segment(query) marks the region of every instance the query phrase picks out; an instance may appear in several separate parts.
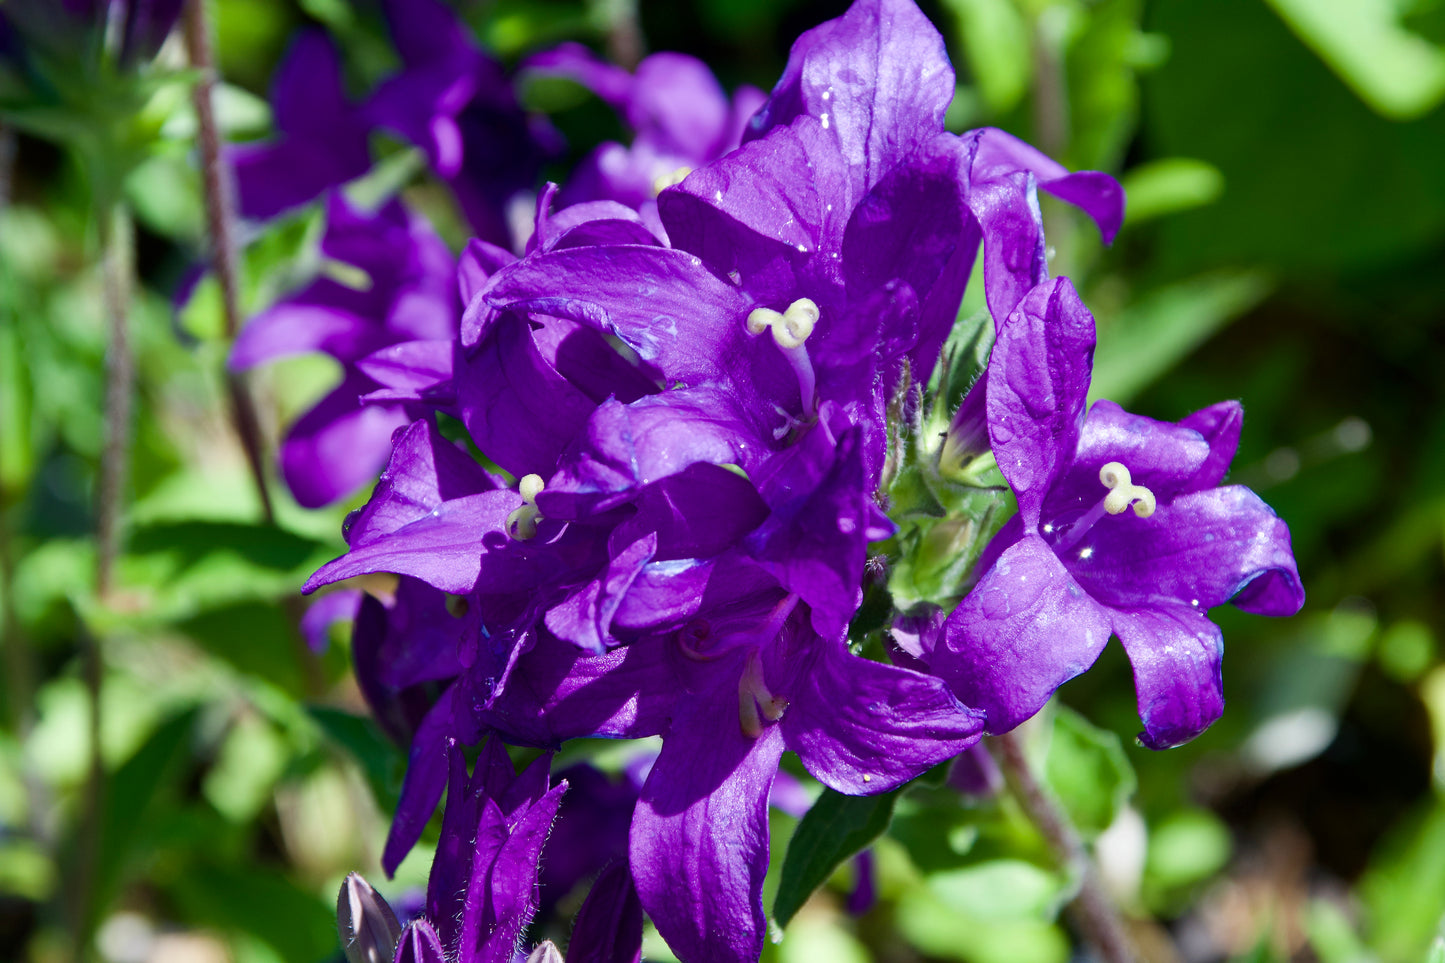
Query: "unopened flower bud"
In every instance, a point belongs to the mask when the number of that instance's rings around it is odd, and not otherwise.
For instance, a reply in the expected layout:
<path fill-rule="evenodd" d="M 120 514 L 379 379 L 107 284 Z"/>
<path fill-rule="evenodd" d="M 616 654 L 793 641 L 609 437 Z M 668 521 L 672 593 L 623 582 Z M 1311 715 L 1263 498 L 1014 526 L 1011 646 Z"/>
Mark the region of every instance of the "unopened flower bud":
<path fill-rule="evenodd" d="M 526 963 L 564 963 L 564 958 L 555 945 L 549 939 L 539 944 L 527 958 Z"/>
<path fill-rule="evenodd" d="M 347 963 L 390 963 L 394 958 L 402 929 L 391 907 L 358 873 L 352 873 L 347 876 L 340 889 L 337 905 L 338 928 Z"/>

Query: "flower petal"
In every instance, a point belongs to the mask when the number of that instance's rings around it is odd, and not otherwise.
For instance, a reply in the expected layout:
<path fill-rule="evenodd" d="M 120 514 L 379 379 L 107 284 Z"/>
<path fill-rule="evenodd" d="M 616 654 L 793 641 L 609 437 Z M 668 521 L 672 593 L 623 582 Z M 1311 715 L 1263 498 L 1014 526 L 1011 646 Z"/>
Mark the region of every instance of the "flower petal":
<path fill-rule="evenodd" d="M 482 719 L 500 732 L 512 743 L 539 746 L 555 745 L 566 739 L 586 737 L 640 738 L 664 731 L 676 697 L 676 677 L 658 640 L 643 639 L 599 656 L 587 656 L 571 644 L 541 631 L 533 649 L 521 656 L 509 680 Z"/>
<path fill-rule="evenodd" d="M 911 0 L 858 0 L 841 16 L 803 33 L 793 45 L 787 66 L 769 98 L 753 119 L 750 140 L 805 113 L 823 122 L 835 135 L 858 186 L 855 197 L 869 189 L 896 161 L 924 141 L 943 131 L 943 117 L 955 93 L 955 76 L 946 54 L 942 36 Z"/>
<path fill-rule="evenodd" d="M 449 500 L 424 517 L 357 547 L 315 572 L 302 589 L 307 593 L 322 585 L 361 574 L 387 572 L 415 577 L 447 593 L 466 594 L 474 589 L 483 570 L 483 556 L 512 544 L 503 536 L 494 543 L 483 536 L 504 533 L 508 516 L 523 503 L 516 491 L 496 490 Z"/>
<path fill-rule="evenodd" d="M 789 749 L 797 752 L 810 773 L 833 789 L 851 795 L 870 794 L 890 790 L 975 744 L 982 731 L 984 715 L 959 703 L 942 679 L 851 655 L 842 636 L 830 641 L 814 635 L 808 643 L 814 657 L 787 693 L 791 699 L 780 723 Z"/>
<path fill-rule="evenodd" d="M 1110 637 L 1109 611 L 1081 589 L 1041 537 L 1029 534 L 1004 552 L 947 620 L 943 642 L 929 655 L 930 669 L 946 681 L 961 701 L 986 712 L 986 731 L 995 734 L 1008 731 L 1037 712 L 1059 686 L 1090 668 Z"/>
<path fill-rule="evenodd" d="M 1116 608 L 1148 608 L 1165 598 L 1202 611 L 1232 600 L 1243 610 L 1269 615 L 1292 615 L 1301 607 L 1304 598 L 1286 524 L 1252 491 L 1239 485 L 1183 494 L 1143 519 L 1129 513 L 1101 520 L 1068 556 L 1068 571 L 1095 597 Z"/>
<path fill-rule="evenodd" d="M 593 884 L 577 915 L 568 947 L 567 963 L 636 963 L 640 958 L 643 934 L 643 917 L 641 904 L 632 880 L 628 863 L 624 859 L 606 868 Z"/>
<path fill-rule="evenodd" d="M 409 923 L 403 931 L 395 958 L 395 963 L 446 963 L 446 957 L 439 938 L 429 922 L 425 919 L 416 919 Z"/>
<path fill-rule="evenodd" d="M 1202 613 L 1183 604 L 1155 605 L 1147 609 L 1114 609 L 1111 613 L 1113 628 L 1123 644 L 1133 667 L 1140 716 L 1145 728 L 1139 739 L 1151 749 L 1167 749 L 1190 741 L 1220 717 L 1224 705 L 1221 668 L 1223 642 L 1221 630 Z"/>
<path fill-rule="evenodd" d="M 988 366 L 987 405 L 990 437 L 999 468 L 1013 489 L 1027 530 L 1036 530 L 1044 498 L 1059 475 L 1070 467 L 1078 443 L 1090 380 L 1094 342 L 1094 320 L 1067 278 L 1056 278 L 1031 290 L 1000 330 Z"/>
<path fill-rule="evenodd" d="M 974 181 L 992 180 L 1016 171 L 1030 171 L 1043 189 L 1083 210 L 1096 222 L 1106 244 L 1111 243 L 1123 221 L 1125 201 L 1123 189 L 1112 176 L 1096 171 L 1070 172 L 1062 165 L 1022 140 L 995 128 L 982 128 L 969 133 L 979 141 L 971 176 Z"/>
<path fill-rule="evenodd" d="M 784 746 L 780 728 L 769 725 L 756 739 L 743 734 L 739 721 L 736 685 L 722 684 L 681 702 L 660 754 L 645 784 L 632 823 L 630 857 L 641 902 L 670 948 L 689 963 L 754 963 L 762 951 L 766 923 L 762 905 L 762 887 L 768 861 L 768 795 Z M 719 665 L 718 675 L 736 679 Z"/>
<path fill-rule="evenodd" d="M 293 424 L 280 449 L 280 465 L 283 478 L 302 507 L 318 508 L 353 492 L 372 479 L 386 462 L 392 433 L 410 420 L 400 406 L 359 404 L 359 396 L 376 384 L 358 374 L 350 376 Z"/>
<path fill-rule="evenodd" d="M 1243 409 L 1239 401 L 1224 401 L 1200 410 L 1182 419 L 1180 425 L 1197 431 L 1204 436 L 1210 447 L 1210 453 L 1206 462 L 1195 475 L 1191 487 L 1197 490 L 1218 486 L 1225 476 L 1236 452 L 1242 427 Z"/>

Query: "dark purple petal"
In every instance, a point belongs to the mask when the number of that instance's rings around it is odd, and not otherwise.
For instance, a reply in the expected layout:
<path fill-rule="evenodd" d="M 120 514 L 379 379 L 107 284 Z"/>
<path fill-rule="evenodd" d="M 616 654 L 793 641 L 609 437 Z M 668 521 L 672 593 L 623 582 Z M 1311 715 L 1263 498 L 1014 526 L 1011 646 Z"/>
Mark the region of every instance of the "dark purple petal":
<path fill-rule="evenodd" d="M 718 555 L 734 545 L 767 518 L 768 509 L 751 483 L 728 469 L 705 463 L 698 463 L 643 489 L 636 501 L 636 514 L 620 524 L 611 537 L 613 544 L 625 545 L 650 532 L 657 537 L 656 560 L 708 558 Z"/>
<path fill-rule="evenodd" d="M 1030 531 L 1037 526 L 1043 501 L 1056 479 L 1070 466 L 1082 425 L 1094 349 L 1094 321 L 1067 278 L 1058 278 L 1034 288 L 1000 329 L 989 363 L 987 403 L 990 435 L 998 465 L 1017 497 L 1021 517 Z"/>
<path fill-rule="evenodd" d="M 848 212 L 846 170 L 831 139 L 823 135 L 819 124 L 806 122 L 779 130 L 691 173 L 680 185 L 659 195 L 658 207 L 672 244 L 726 270 L 737 268 L 751 274 L 770 258 L 796 262 L 816 252 L 830 237 L 836 250 Z"/>
<path fill-rule="evenodd" d="M 1006 550 L 947 620 L 944 640 L 929 657 L 932 670 L 947 682 L 961 701 L 986 713 L 985 731 L 996 734 L 1010 730 L 1042 708 L 1057 687 L 1091 667 L 1110 637 L 1109 610 L 1095 601 L 1077 584 L 1044 540 L 1030 534 Z"/>
<path fill-rule="evenodd" d="M 600 404 L 611 397 L 628 404 L 645 395 L 658 392 L 660 380 L 646 367 L 626 358 L 608 342 L 603 334 L 593 328 L 559 318 L 543 318 L 539 327 L 533 322 L 532 339 L 540 356 L 571 384 L 595 404 Z"/>
<path fill-rule="evenodd" d="M 512 963 L 518 945 L 537 908 L 537 875 L 539 858 L 567 785 L 563 781 L 525 809 L 512 827 L 490 870 L 490 893 L 486 904 L 491 925 L 473 952 L 468 944 L 463 946 L 461 958 L 478 963 Z"/>
<path fill-rule="evenodd" d="M 872 518 L 860 447 L 861 432 L 855 428 L 841 437 L 834 451 L 826 432 L 818 427 L 783 457 L 787 465 L 764 481 L 761 492 L 774 511 L 748 542 L 749 551 L 788 591 L 796 593 L 812 608 L 812 622 L 817 632 L 828 639 L 843 632 L 861 600 L 861 587 L 868 540 L 865 530 Z"/>
<path fill-rule="evenodd" d="M 1065 167 L 1030 145 L 998 129 L 982 128 L 964 136 L 977 139 L 977 150 L 970 177 L 976 183 L 996 179 L 1017 171 L 1029 171 L 1044 190 L 1082 209 L 1096 222 L 1106 244 L 1112 241 L 1123 221 L 1125 200 L 1122 188 L 1111 176 L 1098 171 L 1084 171 L 1071 174 Z"/>
<path fill-rule="evenodd" d="M 317 654 L 324 653 L 328 647 L 330 628 L 336 622 L 354 620 L 360 605 L 362 593 L 358 590 L 338 590 L 321 595 L 311 603 L 301 620 L 300 629 L 310 649 Z"/>
<path fill-rule="evenodd" d="M 943 117 L 955 93 L 955 77 L 940 34 L 911 0 L 857 0 L 843 16 L 807 31 L 794 43 L 788 64 L 767 102 L 753 119 L 751 136 L 759 136 L 772 127 L 789 124 L 801 114 L 812 115 L 834 132 L 861 193 L 877 182 L 895 161 L 943 130 Z"/>
<path fill-rule="evenodd" d="M 964 795 L 976 797 L 992 797 L 1004 789 L 1004 778 L 998 766 L 982 742 L 962 751 L 950 768 L 947 780 L 949 786 Z"/>
<path fill-rule="evenodd" d="M 548 611 L 544 623 L 552 633 L 593 655 L 598 655 L 617 644 L 611 635 L 611 623 L 623 597 L 644 566 L 652 559 L 657 549 L 658 540 L 655 534 L 648 534 L 617 552 L 600 578 L 588 583 Z"/>
<path fill-rule="evenodd" d="M 748 465 L 762 454 L 752 427 L 735 416 L 729 397 L 708 389 L 680 389 L 649 396 L 627 405 L 611 400 L 599 406 L 587 424 L 586 430 L 563 456 L 547 487 L 536 499 L 545 517 L 576 518 L 585 513 L 614 505 L 631 496 L 639 489 L 678 473 L 697 463 Z"/>
<path fill-rule="evenodd" d="M 451 696 L 452 689 L 448 689 L 422 720 L 412 741 L 401 793 L 382 855 L 382 864 L 389 878 L 393 876 L 401 862 L 416 843 L 440 801 L 447 783 L 448 769 L 448 736 L 454 724 L 454 713 Z"/>
<path fill-rule="evenodd" d="M 416 919 L 408 924 L 402 934 L 395 958 L 394 963 L 446 963 L 446 957 L 439 938 L 429 922 L 424 919 Z"/>
<path fill-rule="evenodd" d="M 1243 413 L 1242 405 L 1236 401 L 1224 401 L 1200 410 L 1179 421 L 1180 426 L 1198 431 L 1209 444 L 1210 451 L 1208 459 L 1193 478 L 1190 488 L 1197 490 L 1218 486 L 1225 476 L 1236 452 L 1242 427 Z"/>
<path fill-rule="evenodd" d="M 1095 597 L 1118 609 L 1152 608 L 1163 598 L 1203 611 L 1231 600 L 1241 609 L 1264 615 L 1292 615 L 1302 606 L 1304 598 L 1286 524 L 1257 495 L 1240 485 L 1183 494 L 1143 519 L 1130 512 L 1100 520 L 1068 555 L 1069 572 Z"/>
<path fill-rule="evenodd" d="M 415 422 L 395 436 L 388 466 L 381 476 L 370 500 L 347 524 L 346 535 L 350 545 L 357 547 L 367 544 L 434 513 L 447 501 L 493 489 L 496 483 L 465 451 L 443 438 L 429 419 Z"/>
<path fill-rule="evenodd" d="M 619 112 L 624 112 L 630 100 L 635 82 L 633 76 L 625 69 L 606 62 L 580 43 L 564 43 L 552 49 L 533 54 L 522 65 L 522 70 L 559 74 L 569 78 L 586 87 Z"/>
<path fill-rule="evenodd" d="M 367 112 L 376 124 L 392 129 L 425 151 L 434 169 L 443 177 L 455 176 L 462 162 L 462 141 L 455 117 L 475 94 L 479 81 L 478 65 L 485 58 L 471 40 L 467 29 L 444 5 L 434 0 L 391 0 L 383 5 L 394 41 L 406 65 L 402 71 L 382 82 L 368 100 Z"/>
<path fill-rule="evenodd" d="M 375 385 L 360 375 L 352 375 L 294 423 L 280 448 L 280 464 L 283 478 L 302 507 L 317 508 L 353 492 L 372 479 L 386 462 L 392 433 L 410 420 L 399 406 L 361 405 L 358 397 Z"/>
<path fill-rule="evenodd" d="M 992 317 L 1008 319 L 1024 297 L 1048 278 L 1047 258 L 1043 235 L 1043 225 L 1032 176 L 1023 171 L 988 183 L 971 185 L 968 196 L 969 206 L 978 222 L 983 242 L 983 270 L 986 302 Z"/>
<path fill-rule="evenodd" d="M 676 698 L 676 676 L 662 649 L 662 640 L 641 640 L 599 656 L 586 656 L 574 646 L 543 631 L 530 651 L 522 655 L 505 687 L 483 718 L 513 743 L 544 746 L 559 744 L 563 739 L 583 737 L 638 738 L 663 732 Z"/>
<path fill-rule="evenodd" d="M 324 304 L 284 301 L 256 316 L 243 327 L 233 346 L 228 362 L 230 370 L 244 370 L 259 364 L 299 354 L 319 351 L 341 359 L 357 358 L 375 351 L 394 341 L 394 337 L 375 321 Z"/>
<path fill-rule="evenodd" d="M 723 143 L 729 132 L 729 101 L 709 68 L 695 57 L 673 52 L 660 52 L 644 58 L 635 70 L 632 94 L 625 109 L 625 118 L 639 138 L 651 142 L 659 152 L 673 153 L 698 162 L 709 160 L 728 147 Z"/>
<path fill-rule="evenodd" d="M 672 950 L 691 963 L 752 963 L 761 953 L 766 925 L 762 904 L 762 887 L 768 861 L 768 795 L 784 746 L 780 728 L 770 725 L 755 739 L 744 734 L 739 724 L 737 687 L 724 683 L 682 701 L 643 790 L 633 821 L 630 852 L 633 872 L 642 904 Z"/>
<path fill-rule="evenodd" d="M 421 400 L 451 380 L 453 372 L 453 343 L 449 340 L 417 340 L 394 344 L 359 359 L 356 364 L 360 371 L 392 392 L 409 396 Z"/>
<path fill-rule="evenodd" d="M 597 878 L 577 915 L 568 947 L 567 963 L 636 963 L 640 960 L 643 932 L 642 908 L 626 860 L 613 864 Z"/>
<path fill-rule="evenodd" d="M 458 402 L 464 424 L 482 452 L 516 477 L 531 473 L 549 475 L 560 454 L 584 426 L 597 405 L 569 382 L 540 355 L 528 323 L 510 312 L 494 319 L 476 350 L 459 365 L 457 377 Z"/>
<path fill-rule="evenodd" d="M 127 7 L 119 58 L 121 64 L 131 64 L 151 59 L 157 53 L 181 15 L 184 0 L 131 0 Z"/>
<path fill-rule="evenodd" d="M 780 723 L 789 749 L 796 751 L 810 773 L 835 790 L 852 795 L 869 794 L 890 790 L 964 750 L 978 740 L 983 726 L 982 714 L 963 706 L 940 678 L 852 656 L 842 636 L 831 641 L 816 637 L 810 645 L 814 657 L 787 694 L 791 699 Z"/>
<path fill-rule="evenodd" d="M 1114 630 L 1123 644 L 1133 667 L 1140 717 L 1145 726 L 1140 740 L 1151 749 L 1166 749 L 1188 742 L 1214 722 L 1222 713 L 1224 705 L 1221 669 L 1223 642 L 1220 630 L 1201 612 L 1178 603 L 1157 605 L 1147 609 L 1115 610 L 1110 613 Z"/>
<path fill-rule="evenodd" d="M 567 249 L 529 257 L 497 273 L 483 295 L 495 309 L 538 313 L 571 319 L 617 335 L 648 362 L 687 384 L 699 384 L 718 379 L 718 360 L 730 358 L 727 349 L 745 337 L 745 317 L 754 305 L 738 290 L 712 273 L 698 257 L 681 251 L 649 246 L 622 246 Z"/>
<path fill-rule="evenodd" d="M 473 590 L 482 572 L 483 556 L 512 544 L 504 540 L 494 546 L 483 538 L 489 533 L 504 533 L 508 516 L 523 503 L 519 494 L 509 490 L 496 490 L 445 501 L 428 515 L 380 538 L 373 539 L 317 570 L 302 589 L 307 593 L 322 585 L 365 573 L 388 572 L 415 577 L 445 592 L 465 595 Z"/>

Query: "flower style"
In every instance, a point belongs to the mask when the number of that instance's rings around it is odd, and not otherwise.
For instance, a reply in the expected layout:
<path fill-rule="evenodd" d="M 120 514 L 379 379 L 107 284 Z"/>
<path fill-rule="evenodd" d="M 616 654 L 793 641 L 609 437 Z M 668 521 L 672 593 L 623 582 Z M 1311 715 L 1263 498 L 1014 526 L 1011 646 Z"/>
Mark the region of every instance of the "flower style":
<path fill-rule="evenodd" d="M 949 617 L 927 661 L 961 698 L 986 711 L 988 732 L 1006 732 L 1038 711 L 1057 687 L 1090 667 L 1112 634 L 1118 635 L 1133 665 L 1145 746 L 1158 749 L 1179 745 L 1202 732 L 1222 713 L 1221 634 L 1206 610 L 1229 601 L 1247 612 L 1292 615 L 1304 602 L 1286 525 L 1252 491 L 1241 486 L 1218 487 L 1236 450 L 1243 413 L 1237 402 L 1218 403 L 1173 425 L 1130 414 L 1104 400 L 1085 413 L 1094 341 L 1094 322 L 1066 278 L 1046 282 L 1030 292 L 1001 328 L 989 364 L 987 391 L 988 429 L 997 463 L 1016 495 L 1020 513 L 996 537 L 980 561 L 981 581 Z"/>
<path fill-rule="evenodd" d="M 347 494 L 372 478 L 387 459 L 392 432 L 442 401 L 451 372 L 452 347 L 459 310 L 452 255 L 424 222 L 393 200 L 373 214 L 352 207 L 337 194 L 328 203 L 327 230 L 321 245 L 322 257 L 365 273 L 365 289 L 323 275 L 250 320 L 237 339 L 228 364 L 237 371 L 299 353 L 318 351 L 334 357 L 343 364 L 343 382 L 293 425 L 281 447 L 281 468 L 287 484 L 303 507 L 318 507 Z"/>

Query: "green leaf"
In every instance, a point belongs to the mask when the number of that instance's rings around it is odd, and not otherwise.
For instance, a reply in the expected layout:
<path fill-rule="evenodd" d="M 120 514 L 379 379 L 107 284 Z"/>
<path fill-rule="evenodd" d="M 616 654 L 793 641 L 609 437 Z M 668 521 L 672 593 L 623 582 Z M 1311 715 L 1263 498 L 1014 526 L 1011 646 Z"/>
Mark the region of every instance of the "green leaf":
<path fill-rule="evenodd" d="M 1044 773 L 1046 780 L 1083 836 L 1091 838 L 1109 827 L 1137 787 L 1137 780 L 1117 735 L 1094 726 L 1077 713 L 1060 706 L 1054 717 L 1051 737 Z"/>
<path fill-rule="evenodd" d="M 1107 398 L 1123 404 L 1146 388 L 1231 321 L 1261 302 L 1273 286 L 1267 276 L 1257 271 L 1219 271 L 1165 287 L 1142 297 L 1101 329 L 1090 399 Z"/>
<path fill-rule="evenodd" d="M 1032 65 L 1028 25 L 1019 9 L 1009 0 L 945 0 L 945 5 L 956 17 L 968 67 L 984 101 L 994 113 L 1003 113 L 1017 105 L 1028 89 Z"/>
<path fill-rule="evenodd" d="M 1421 959 L 1436 936 L 1441 910 L 1445 903 L 1445 801 L 1436 799 L 1427 810 L 1392 831 L 1376 850 L 1376 857 L 1360 881 L 1358 892 L 1371 922 L 1368 940 L 1372 948 L 1385 960 Z"/>
<path fill-rule="evenodd" d="M 1053 918 L 1066 891 L 1066 881 L 1058 874 L 1026 861 L 1015 859 L 999 859 L 981 862 L 963 868 L 931 874 L 926 884 L 941 901 L 958 911 L 973 917 L 997 921 Z"/>
<path fill-rule="evenodd" d="M 329 739 L 359 762 L 383 811 L 392 811 L 397 801 L 405 760 L 401 750 L 389 740 L 371 718 L 324 706 L 307 705 L 307 712 Z"/>
<path fill-rule="evenodd" d="M 171 896 L 193 920 L 224 931 L 246 933 L 270 945 L 280 959 L 293 963 L 311 963 L 339 955 L 333 906 L 279 874 L 256 868 L 198 866 L 191 868 L 171 892 Z"/>
<path fill-rule="evenodd" d="M 1406 120 L 1422 116 L 1445 98 L 1445 51 L 1403 28 L 1399 21 L 1401 4 L 1387 0 L 1266 0 L 1295 33 L 1372 109 L 1391 119 Z"/>
<path fill-rule="evenodd" d="M 109 903 L 116 896 L 131 861 L 144 857 L 151 851 L 147 843 L 150 828 L 160 817 L 168 791 L 177 784 L 190 756 L 190 740 L 195 727 L 197 710 L 191 708 L 176 715 L 159 727 L 136 753 L 108 778 L 104 790 L 104 811 L 101 824 L 99 857 L 97 863 L 97 899 L 93 908 L 92 924 L 103 915 Z"/>
<path fill-rule="evenodd" d="M 1121 181 L 1127 197 L 1126 222 L 1132 226 L 1151 219 L 1213 203 L 1224 193 L 1225 183 L 1222 173 L 1210 163 L 1190 158 L 1164 158 L 1139 165 L 1126 172 Z"/>
<path fill-rule="evenodd" d="M 848 796 L 827 788 L 800 822 L 788 846 L 782 870 L 778 895 L 774 903 L 774 916 L 779 926 L 785 926 L 811 895 L 843 862 L 868 846 L 887 829 L 900 790 L 867 797 Z"/>

